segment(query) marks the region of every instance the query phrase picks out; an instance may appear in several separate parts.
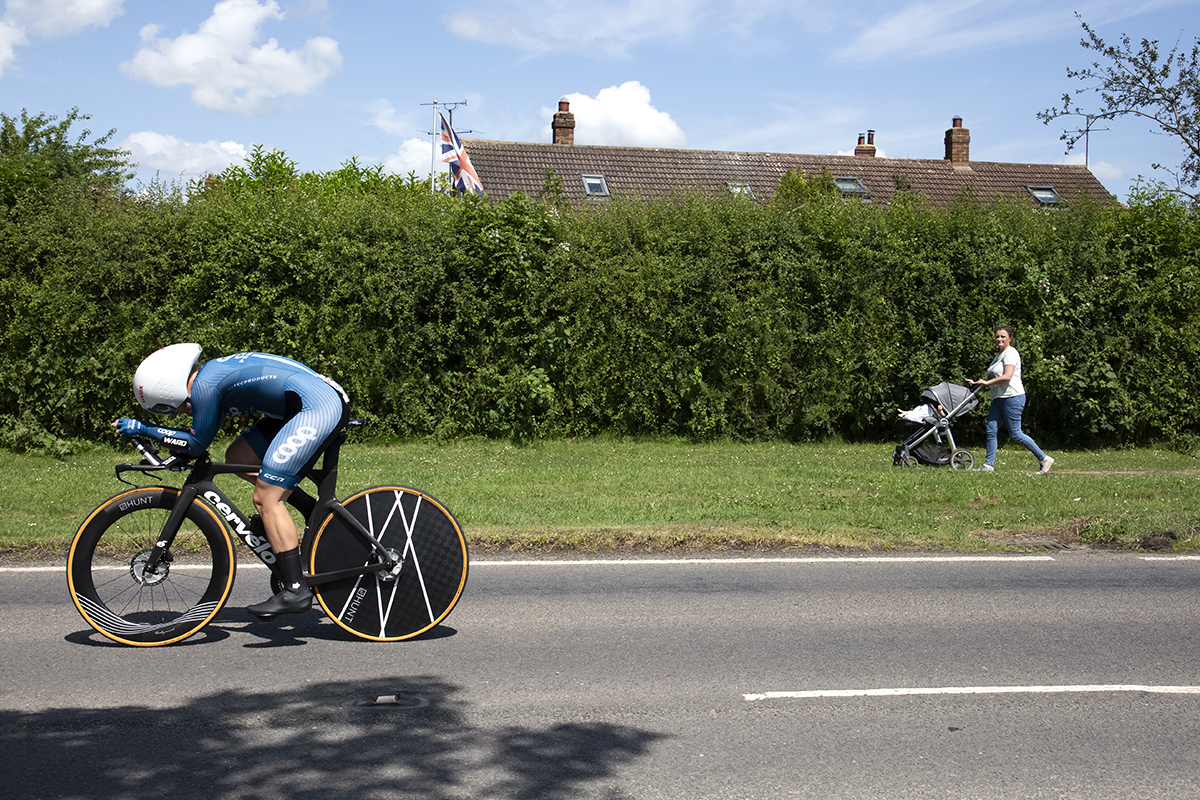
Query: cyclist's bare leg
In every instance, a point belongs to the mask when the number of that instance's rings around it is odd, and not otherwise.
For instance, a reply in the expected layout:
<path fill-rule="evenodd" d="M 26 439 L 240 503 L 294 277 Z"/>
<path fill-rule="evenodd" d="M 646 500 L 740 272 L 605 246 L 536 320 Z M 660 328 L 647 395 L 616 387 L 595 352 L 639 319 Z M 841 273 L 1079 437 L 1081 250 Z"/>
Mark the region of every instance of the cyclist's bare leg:
<path fill-rule="evenodd" d="M 313 596 L 305 581 L 300 557 L 298 536 L 295 525 L 285 505 L 291 490 L 256 480 L 253 501 L 264 525 L 265 533 L 276 556 L 276 569 L 283 586 L 282 590 L 266 601 L 248 607 L 249 612 L 263 618 L 271 618 L 282 613 L 300 613 L 311 609 Z"/>
<path fill-rule="evenodd" d="M 258 481 L 258 473 L 237 473 L 238 477 L 254 484 L 253 502 L 263 524 L 264 532 L 275 553 L 280 553 L 298 546 L 298 535 L 294 524 L 284 504 L 292 491 Z M 261 460 L 244 437 L 238 437 L 226 450 L 226 459 L 227 463 L 248 464 L 261 464 Z"/>
<path fill-rule="evenodd" d="M 253 502 L 264 524 L 265 532 L 274 552 L 281 553 L 299 546 L 297 530 L 285 503 L 292 490 L 255 480 Z"/>
<path fill-rule="evenodd" d="M 310 610 L 313 597 L 304 580 L 297 529 L 285 504 L 293 490 L 258 480 L 258 473 L 239 473 L 239 477 L 254 483 L 253 502 L 263 526 L 263 531 L 276 557 L 275 571 L 284 588 L 265 602 L 249 606 L 247 610 L 265 620 L 282 613 L 298 613 Z M 244 437 L 239 437 L 226 449 L 227 463 L 261 464 L 261 460 Z"/>

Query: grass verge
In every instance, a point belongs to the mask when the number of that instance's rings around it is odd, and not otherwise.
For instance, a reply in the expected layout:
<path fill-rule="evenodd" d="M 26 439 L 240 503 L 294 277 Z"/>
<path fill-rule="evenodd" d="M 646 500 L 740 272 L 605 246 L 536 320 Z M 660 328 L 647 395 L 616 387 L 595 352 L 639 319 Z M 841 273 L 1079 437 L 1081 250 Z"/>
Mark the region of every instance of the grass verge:
<path fill-rule="evenodd" d="M 350 445 L 344 449 L 339 480 L 342 495 L 370 485 L 397 483 L 426 489 L 456 514 L 475 552 L 602 551 L 655 552 L 832 549 L 873 551 L 922 550 L 971 552 L 1019 548 L 1085 546 L 1193 551 L 1200 545 L 1200 510 L 1197 491 L 1200 465 L 1192 456 L 1156 449 L 1053 453 L 1058 460 L 1052 475 L 1036 475 L 1034 460 L 1025 450 L 1002 448 L 995 473 L 955 472 L 945 468 L 899 468 L 891 466 L 892 445 L 692 443 L 677 440 L 594 440 L 537 442 L 524 448 L 490 440 L 450 444 Z M 61 557 L 80 522 L 96 504 L 122 489 L 111 468 L 126 457 L 103 450 L 60 459 L 0 452 L 0 550 L 9 558 Z M 249 509 L 249 490 L 232 477 L 223 482 L 243 509 Z M 149 480 L 178 484 L 181 476 L 169 473 Z"/>

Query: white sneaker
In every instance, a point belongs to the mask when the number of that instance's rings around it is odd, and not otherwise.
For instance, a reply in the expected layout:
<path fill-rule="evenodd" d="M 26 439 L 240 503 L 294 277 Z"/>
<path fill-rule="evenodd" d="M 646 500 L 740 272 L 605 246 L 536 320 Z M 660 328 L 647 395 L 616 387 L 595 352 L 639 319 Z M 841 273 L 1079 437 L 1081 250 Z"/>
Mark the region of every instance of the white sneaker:
<path fill-rule="evenodd" d="M 1048 474 L 1056 460 L 1051 457 L 1047 456 L 1040 461 L 1040 467 L 1039 474 Z"/>
<path fill-rule="evenodd" d="M 986 463 L 978 467 L 978 471 L 994 471 L 994 467 Z"/>

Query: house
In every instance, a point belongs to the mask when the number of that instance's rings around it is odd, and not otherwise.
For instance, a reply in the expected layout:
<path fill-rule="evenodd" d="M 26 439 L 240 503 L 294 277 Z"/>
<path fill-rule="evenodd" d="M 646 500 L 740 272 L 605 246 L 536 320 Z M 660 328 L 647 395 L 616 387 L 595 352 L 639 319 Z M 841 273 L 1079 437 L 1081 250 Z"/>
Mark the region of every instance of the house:
<path fill-rule="evenodd" d="M 543 188 L 549 169 L 562 179 L 565 192 L 574 203 L 618 194 L 648 199 L 678 190 L 696 190 L 713 193 L 730 192 L 761 198 L 772 198 L 782 176 L 791 169 L 814 174 L 829 169 L 843 194 L 886 205 L 900 191 L 912 192 L 942 206 L 969 190 L 978 198 L 1017 197 L 1049 206 L 1085 196 L 1107 204 L 1116 200 L 1083 165 L 1021 164 L 970 161 L 970 132 L 956 116 L 945 136 L 944 159 L 876 158 L 875 131 L 860 132 L 853 156 L 734 152 L 574 144 L 574 116 L 564 98 L 552 122 L 552 144 L 502 142 L 477 139 L 463 140 L 470 158 L 489 196 L 500 200 L 518 191 L 533 195 Z"/>

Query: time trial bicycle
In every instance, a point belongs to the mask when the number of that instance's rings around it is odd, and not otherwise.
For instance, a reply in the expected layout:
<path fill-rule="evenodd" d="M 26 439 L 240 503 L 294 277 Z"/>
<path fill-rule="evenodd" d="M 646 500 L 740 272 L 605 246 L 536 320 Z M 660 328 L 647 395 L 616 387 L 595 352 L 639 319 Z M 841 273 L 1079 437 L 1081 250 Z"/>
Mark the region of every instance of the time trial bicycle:
<path fill-rule="evenodd" d="M 174 450 L 164 459 L 153 439 L 131 437 L 131 442 L 142 456 L 141 463 L 116 465 L 117 479 L 134 487 L 110 498 L 89 514 L 74 537 L 67 560 L 68 589 L 76 607 L 90 627 L 112 640 L 133 646 L 160 646 L 179 642 L 197 633 L 216 617 L 231 595 L 236 571 L 235 536 L 271 570 L 273 593 L 282 585 L 274 569 L 275 557 L 265 537 L 214 482 L 217 475 L 258 472 L 259 466 L 212 462 L 207 453 L 193 460 Z M 458 522 L 442 504 L 423 491 L 403 486 L 374 486 L 338 501 L 335 496 L 339 453 L 346 436 L 344 430 L 321 457 L 321 465 L 304 476 L 317 485 L 318 496 L 301 540 L 302 561 L 307 567 L 306 581 L 333 622 L 357 637 L 388 642 L 416 637 L 440 624 L 455 607 L 466 585 L 469 562 L 467 544 Z M 140 486 L 122 476 L 149 472 L 190 470 L 180 489 L 166 485 Z M 351 420 L 348 427 L 362 426 L 363 420 Z"/>

